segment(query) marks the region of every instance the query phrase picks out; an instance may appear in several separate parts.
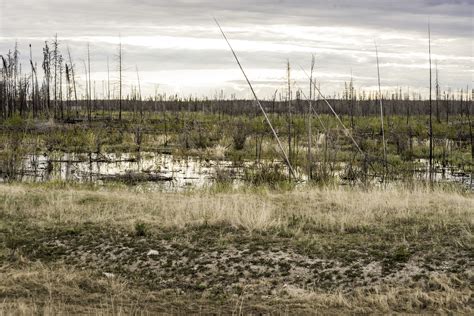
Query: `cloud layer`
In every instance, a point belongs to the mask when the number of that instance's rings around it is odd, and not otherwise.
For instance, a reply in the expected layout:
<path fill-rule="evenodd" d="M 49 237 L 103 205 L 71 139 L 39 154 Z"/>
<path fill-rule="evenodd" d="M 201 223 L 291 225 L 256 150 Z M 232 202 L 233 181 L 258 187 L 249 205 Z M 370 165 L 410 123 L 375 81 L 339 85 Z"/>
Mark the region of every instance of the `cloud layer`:
<path fill-rule="evenodd" d="M 305 77 L 299 65 L 307 68 L 313 53 L 317 59 L 317 75 L 324 90 L 329 94 L 342 89 L 344 82 L 353 77 L 357 88 L 373 89 L 376 83 L 374 44 L 376 39 L 380 52 L 382 82 L 386 90 L 410 86 L 412 91 L 425 92 L 428 85 L 427 30 L 428 18 L 431 22 L 433 59 L 437 61 L 442 87 L 456 89 L 471 85 L 474 71 L 472 67 L 473 7 L 472 0 L 422 0 L 402 1 L 368 0 L 352 1 L 348 0 L 324 1 L 315 0 L 237 1 L 186 0 L 170 1 L 154 0 L 78 1 L 40 0 L 12 1 L 0 0 L 0 54 L 5 54 L 18 40 L 25 66 L 28 56 L 28 43 L 32 44 L 35 58 L 39 64 L 43 42 L 57 33 L 63 48 L 70 47 L 81 75 L 81 59 L 85 59 L 86 45 L 90 43 L 94 72 L 92 76 L 99 87 L 107 77 L 107 58 L 114 78 L 119 33 L 125 52 L 124 61 L 128 70 L 126 77 L 129 86 L 136 84 L 135 66 L 139 69 L 145 93 L 152 94 L 157 84 L 161 92 L 211 96 L 222 89 L 228 94 L 235 93 L 242 97 L 249 97 L 248 90 L 212 18 L 218 18 L 261 95 L 266 96 L 272 95 L 274 90 L 284 88 L 286 60 L 290 58 L 295 86 L 306 88 Z"/>

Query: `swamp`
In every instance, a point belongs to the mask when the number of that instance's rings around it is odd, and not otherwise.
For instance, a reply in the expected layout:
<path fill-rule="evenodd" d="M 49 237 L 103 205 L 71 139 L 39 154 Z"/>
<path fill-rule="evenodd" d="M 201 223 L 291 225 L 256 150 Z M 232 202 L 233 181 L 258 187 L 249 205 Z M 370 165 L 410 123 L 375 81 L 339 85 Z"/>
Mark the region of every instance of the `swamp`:
<path fill-rule="evenodd" d="M 320 55 L 334 57 L 351 56 L 353 65 L 375 59 L 378 78 L 351 75 L 332 93 L 321 91 L 341 78 L 320 68 L 318 55 L 312 55 L 309 70 L 294 70 L 302 58 L 280 61 L 289 48 L 308 51 L 285 38 L 282 45 L 254 39 L 260 45 L 242 39 L 242 34 L 278 37 L 273 29 L 313 38 L 305 25 L 295 31 L 288 25 L 254 26 L 222 27 L 215 18 L 210 31 L 204 26 L 157 27 L 152 29 L 174 33 L 165 40 L 139 44 L 148 37 L 125 36 L 96 38 L 96 55 L 90 53 L 90 37 L 41 39 L 41 56 L 34 58 L 31 43 L 28 57 L 17 44 L 0 54 L 0 315 L 137 315 L 202 314 L 206 315 L 409 314 L 473 314 L 474 250 L 474 122 L 474 88 L 442 85 L 432 64 L 431 30 L 429 25 L 426 52 L 414 54 L 396 66 L 404 71 L 381 74 L 409 80 L 422 68 L 429 91 L 396 84 L 382 88 L 380 71 L 392 67 L 391 63 L 380 64 L 377 42 L 374 54 L 365 47 L 356 50 L 325 47 Z M 179 75 L 187 48 L 178 49 L 181 43 L 198 46 L 188 58 L 198 64 L 230 63 L 246 81 L 227 80 L 236 90 L 216 92 L 213 97 L 169 92 L 189 77 L 176 75 L 175 82 L 158 88 L 148 70 L 132 72 L 136 79 L 125 81 L 126 63 L 150 61 L 153 49 L 164 51 Z M 285 71 L 285 76 L 267 80 L 249 71 L 261 81 L 254 86 L 238 56 L 247 62 L 266 49 Z M 442 53 L 457 62 L 454 72 L 440 68 L 450 83 L 470 71 L 453 49 L 452 54 Z M 172 40 L 174 35 L 191 29 L 198 34 L 208 32 L 219 39 L 185 37 Z M 149 12 L 161 11 L 144 0 L 127 9 L 140 17 L 148 15 L 134 10 L 150 6 Z M 345 33 L 340 45 L 353 33 L 353 29 L 324 27 L 321 32 Z M 70 50 L 87 39 L 87 55 Z M 85 25 L 90 16 L 80 12 L 82 28 L 97 28 L 97 24 Z M 423 57 L 414 70 L 402 64 Z M 262 84 L 273 88 L 276 81 L 279 88 L 263 95 Z M 179 6 L 190 8 L 203 1 L 186 1 Z M 197 81 L 210 80 L 210 72 L 197 75 Z M 229 59 L 214 56 L 211 52 L 223 50 Z M 398 43 L 388 47 L 407 50 L 412 47 Z M 100 58 L 107 70 L 93 70 Z M 397 55 L 384 52 L 380 57 L 397 60 Z M 359 81 L 378 79 L 378 87 Z M 114 52 L 111 68 L 108 54 L 112 45 Z M 434 42 L 439 47 L 458 39 Z M 105 19 L 107 27 L 122 23 Z M 147 25 L 141 19 L 129 25 Z M 247 52 L 234 51 L 233 44 Z M 11 37 L 0 38 L 0 46 Z M 236 8 L 223 5 L 229 13 Z M 227 34 L 241 38 L 234 42 Z M 393 33 L 382 33 L 391 40 Z"/>

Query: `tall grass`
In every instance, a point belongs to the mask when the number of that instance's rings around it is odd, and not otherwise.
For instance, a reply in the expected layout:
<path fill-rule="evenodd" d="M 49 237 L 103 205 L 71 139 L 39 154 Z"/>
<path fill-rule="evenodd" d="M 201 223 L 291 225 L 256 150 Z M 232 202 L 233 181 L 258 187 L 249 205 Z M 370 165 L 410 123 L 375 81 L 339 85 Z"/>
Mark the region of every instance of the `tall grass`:
<path fill-rule="evenodd" d="M 0 186 L 0 210 L 3 216 L 26 218 L 38 225 L 48 225 L 62 223 L 70 225 L 91 222 L 102 225 L 117 225 L 133 230 L 136 219 L 164 227 L 184 227 L 188 225 L 216 225 L 225 224 L 250 230 L 285 229 L 295 216 L 303 218 L 302 225 L 306 222 L 314 223 L 322 230 L 330 232 L 342 232 L 346 230 L 362 230 L 368 227 L 388 227 L 393 223 L 399 221 L 413 221 L 434 230 L 445 229 L 449 223 L 464 227 L 468 232 L 474 223 L 474 198 L 454 189 L 438 189 L 432 192 L 425 186 L 418 186 L 409 188 L 393 187 L 386 190 L 373 188 L 366 190 L 336 187 L 332 188 L 301 188 L 288 191 L 276 191 L 265 189 L 218 191 L 198 191 L 194 193 L 140 193 L 127 189 L 116 189 L 93 191 L 72 186 L 51 189 L 47 186 L 23 185 Z"/>

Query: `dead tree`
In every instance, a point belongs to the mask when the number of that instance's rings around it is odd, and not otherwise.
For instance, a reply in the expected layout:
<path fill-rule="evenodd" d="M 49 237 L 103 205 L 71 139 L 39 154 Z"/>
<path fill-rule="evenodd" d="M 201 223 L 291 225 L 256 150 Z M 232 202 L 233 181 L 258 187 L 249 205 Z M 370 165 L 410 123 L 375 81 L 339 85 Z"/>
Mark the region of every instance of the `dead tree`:
<path fill-rule="evenodd" d="M 36 118 L 37 112 L 36 104 L 35 85 L 36 70 L 33 63 L 32 52 L 32 48 L 31 44 L 29 44 L 30 54 L 31 78 L 31 101 L 32 107 L 33 117 Z"/>
<path fill-rule="evenodd" d="M 431 185 L 433 180 L 433 174 L 432 176 L 433 170 L 432 171 L 433 166 L 433 138 L 432 115 L 432 71 L 431 48 L 431 35 L 430 24 L 428 24 L 428 30 L 429 52 L 429 105 L 429 178 Z"/>
<path fill-rule="evenodd" d="M 91 79 L 91 72 L 90 53 L 90 46 L 88 43 L 87 47 L 87 51 L 88 71 L 88 79 L 87 83 L 88 87 L 89 95 L 87 102 L 88 106 L 88 121 L 91 122 L 92 118 L 92 98 Z"/>
<path fill-rule="evenodd" d="M 51 70 L 51 66 L 52 54 L 48 45 L 48 41 L 45 41 L 45 46 L 43 49 L 43 60 L 42 67 L 44 72 L 44 76 L 46 97 L 46 110 L 48 116 L 50 113 L 51 106 L 50 99 L 50 92 Z"/>
<path fill-rule="evenodd" d="M 382 135 L 383 151 L 383 169 L 382 182 L 384 182 L 386 174 L 387 174 L 387 159 L 386 144 L 385 139 L 384 122 L 384 118 L 383 103 L 382 98 L 383 98 L 381 90 L 380 69 L 379 62 L 378 49 L 376 43 L 375 44 L 376 56 L 377 64 L 378 86 L 378 96 L 380 108 L 381 131 Z"/>
<path fill-rule="evenodd" d="M 123 119 L 122 118 L 122 56 L 122 46 L 121 39 L 119 41 L 118 54 L 118 58 L 119 78 L 119 120 Z"/>
<path fill-rule="evenodd" d="M 256 94 L 256 93 L 247 76 L 236 54 L 226 36 L 216 18 L 215 21 L 220 30 L 234 57 L 241 71 L 247 82 L 256 102 L 264 115 L 265 119 L 272 131 L 273 135 L 277 141 L 277 143 L 284 159 L 293 177 L 296 179 L 296 174 L 289 160 L 288 156 L 285 152 L 282 145 L 277 133 L 273 127 L 268 116 Z"/>
<path fill-rule="evenodd" d="M 291 72 L 290 63 L 288 59 L 287 64 L 287 100 L 288 104 L 287 115 L 287 121 L 288 143 L 288 156 L 290 164 L 291 164 L 292 160 L 292 148 L 291 144 L 292 136 L 291 138 L 292 111 L 291 106 L 292 108 L 291 83 Z M 291 173 L 289 170 L 289 174 L 291 178 Z"/>
<path fill-rule="evenodd" d="M 58 48 L 59 44 L 57 38 L 57 33 L 52 44 L 53 46 L 53 53 L 52 51 L 53 57 L 53 62 L 54 76 L 53 80 L 54 88 L 53 86 L 54 100 L 54 117 L 57 118 L 58 107 L 57 104 L 57 81 L 58 65 L 58 61 L 59 55 Z"/>
<path fill-rule="evenodd" d="M 315 64 L 315 59 L 314 54 L 312 57 L 309 84 L 309 97 L 308 118 L 308 172 L 308 180 L 312 180 L 312 111 L 313 89 L 313 76 Z"/>
<path fill-rule="evenodd" d="M 78 100 L 76 86 L 74 69 L 74 65 L 70 51 L 69 47 L 67 47 L 69 62 L 70 72 L 70 76 L 72 83 L 74 95 L 75 103 L 75 107 L 77 110 L 78 106 Z"/>

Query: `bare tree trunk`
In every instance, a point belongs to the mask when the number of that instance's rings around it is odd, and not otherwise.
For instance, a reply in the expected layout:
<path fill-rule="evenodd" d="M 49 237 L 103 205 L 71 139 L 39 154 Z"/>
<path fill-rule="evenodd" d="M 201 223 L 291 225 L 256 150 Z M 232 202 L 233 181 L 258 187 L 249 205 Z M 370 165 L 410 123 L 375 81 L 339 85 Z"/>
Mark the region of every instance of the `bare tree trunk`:
<path fill-rule="evenodd" d="M 111 117 L 112 110 L 111 112 L 110 95 L 110 76 L 109 61 L 109 57 L 107 57 L 107 101 L 109 109 L 109 113 Z"/>
<path fill-rule="evenodd" d="M 76 86 L 75 79 L 74 66 L 71 55 L 69 47 L 67 47 L 68 53 L 69 63 L 71 75 L 71 78 L 73 86 L 74 95 L 75 101 L 75 106 L 77 112 L 78 104 L 78 100 Z"/>
<path fill-rule="evenodd" d="M 63 64 L 62 66 L 63 59 L 61 54 L 59 57 L 59 93 L 60 117 L 62 121 L 64 118 L 63 97 L 62 86 L 63 68 Z"/>
<path fill-rule="evenodd" d="M 313 54 L 311 63 L 310 80 L 309 100 L 308 117 L 308 172 L 308 180 L 312 180 L 312 111 L 313 89 L 313 75 L 315 63 L 315 58 Z"/>
<path fill-rule="evenodd" d="M 384 117 L 383 106 L 381 89 L 380 72 L 378 50 L 376 43 L 375 42 L 376 55 L 377 63 L 378 83 L 380 111 L 380 116 L 382 133 L 383 153 L 383 169 L 384 169 L 382 177 L 382 184 L 385 180 L 385 177 L 387 173 L 387 159 L 386 144 L 385 140 L 384 121 Z"/>
<path fill-rule="evenodd" d="M 140 120 L 143 121 L 143 109 L 142 98 L 141 87 L 139 73 L 137 65 L 136 67 L 137 78 L 138 84 L 138 102 L 140 102 Z"/>
<path fill-rule="evenodd" d="M 66 109 L 66 115 L 68 119 L 70 118 L 70 114 L 71 104 L 70 105 L 71 99 L 71 91 L 72 93 L 71 84 L 71 74 L 70 67 L 67 62 L 66 64 L 65 62 L 65 72 L 67 88 L 67 92 Z"/>
<path fill-rule="evenodd" d="M 435 69 L 436 75 L 435 89 L 436 91 L 436 118 L 438 123 L 441 123 L 440 117 L 439 106 L 439 104 L 440 90 L 439 79 L 438 64 L 436 60 L 436 71 Z"/>
<path fill-rule="evenodd" d="M 446 115 L 446 124 L 449 124 L 449 113 L 450 115 L 449 110 L 450 112 L 449 107 L 449 91 L 448 89 L 448 94 L 447 94 L 445 99 Z"/>
<path fill-rule="evenodd" d="M 272 131 L 273 135 L 277 141 L 277 143 L 284 159 L 289 169 L 292 176 L 296 179 L 296 174 L 290 163 L 289 159 L 284 150 L 281 142 L 279 138 L 277 133 L 273 127 L 267 114 L 259 100 L 254 89 L 253 88 L 237 56 L 226 36 L 221 27 L 215 18 L 215 21 L 220 30 L 234 57 L 241 71 L 247 82 L 256 102 L 264 115 L 265 119 Z"/>
<path fill-rule="evenodd" d="M 17 99 L 18 91 L 17 87 L 18 69 L 18 58 L 19 54 L 18 47 L 18 43 L 15 43 L 15 48 L 13 56 L 13 90 L 12 88 L 13 93 L 11 110 L 11 114 L 12 116 L 15 112 L 17 108 Z"/>
<path fill-rule="evenodd" d="M 86 111 L 88 114 L 89 102 L 89 95 L 91 92 L 90 90 L 89 92 L 88 77 L 88 71 L 86 63 L 83 59 L 83 63 L 85 74 L 85 101 L 83 98 L 83 102 L 82 104 L 86 103 Z M 82 105 L 81 107 L 81 113 L 82 111 Z"/>
<path fill-rule="evenodd" d="M 119 120 L 123 119 L 122 118 L 122 45 L 121 40 L 120 38 L 119 47 L 119 51 L 118 55 L 119 61 Z"/>
<path fill-rule="evenodd" d="M 471 121 L 470 114 L 470 108 L 473 101 L 471 96 L 471 99 L 469 103 L 468 99 L 467 101 L 468 97 L 466 97 L 467 110 L 466 113 L 469 126 L 469 131 L 471 146 L 471 158 L 474 162 L 474 140 L 473 129 L 473 125 Z M 474 88 L 471 93 L 472 95 L 474 92 Z"/>
<path fill-rule="evenodd" d="M 35 99 L 36 101 L 35 94 L 35 81 L 34 83 L 35 73 L 36 73 L 32 58 L 32 47 L 30 43 L 29 45 L 30 53 L 30 57 L 31 73 L 32 71 L 31 77 L 32 85 L 31 100 L 32 106 L 33 118 L 36 118 L 36 104 Z"/>
<path fill-rule="evenodd" d="M 353 82 L 352 69 L 351 71 L 351 79 L 349 87 L 350 106 L 351 125 L 351 128 L 354 129 L 354 91 Z"/>
<path fill-rule="evenodd" d="M 8 72 L 8 67 L 6 59 L 2 56 L 0 54 L 0 56 L 2 60 L 2 77 L 3 87 L 2 85 L 3 90 L 1 91 L 2 99 L 2 107 L 1 109 L 3 118 L 7 118 L 7 114 L 8 110 L 7 111 L 8 105 L 8 84 L 7 80 L 8 76 L 7 70 Z"/>
<path fill-rule="evenodd" d="M 410 102 L 407 102 L 406 115 L 406 124 L 409 125 L 410 111 Z M 410 101 L 410 96 L 409 87 L 408 90 L 408 101 Z"/>
<path fill-rule="evenodd" d="M 433 139 L 432 116 L 432 69 L 431 62 L 432 64 L 431 57 L 431 38 L 430 23 L 428 26 L 429 48 L 429 81 L 430 79 L 429 86 L 429 140 L 429 179 L 432 186 L 433 178 L 433 143 Z"/>
<path fill-rule="evenodd" d="M 43 53 L 44 54 L 43 67 L 45 73 L 46 87 L 46 93 L 47 103 L 46 101 L 47 108 L 47 112 L 48 116 L 50 115 L 51 105 L 51 99 L 50 94 L 51 88 L 50 90 L 51 72 L 51 52 L 50 50 L 47 42 L 45 42 L 45 47 Z"/>
<path fill-rule="evenodd" d="M 292 140 L 291 133 L 291 123 L 292 117 L 291 112 L 291 102 L 292 104 L 291 98 L 292 100 L 291 91 L 291 80 L 290 76 L 291 74 L 290 63 L 288 59 L 287 64 L 287 75 L 288 93 L 287 97 L 288 103 L 288 114 L 287 118 L 288 128 L 288 158 L 291 165 L 292 159 L 292 155 L 291 138 Z M 289 169 L 289 177 L 291 180 L 291 173 Z"/>
<path fill-rule="evenodd" d="M 91 73 L 90 54 L 90 47 L 89 42 L 87 46 L 88 58 L 88 75 L 89 73 L 88 82 L 89 97 L 88 100 L 88 121 L 91 122 L 92 102 L 92 98 L 91 79 Z"/>
<path fill-rule="evenodd" d="M 57 33 L 55 36 L 55 39 L 53 43 L 53 51 L 54 71 L 54 117 L 57 118 L 57 84 L 58 56 L 58 48 Z"/>

